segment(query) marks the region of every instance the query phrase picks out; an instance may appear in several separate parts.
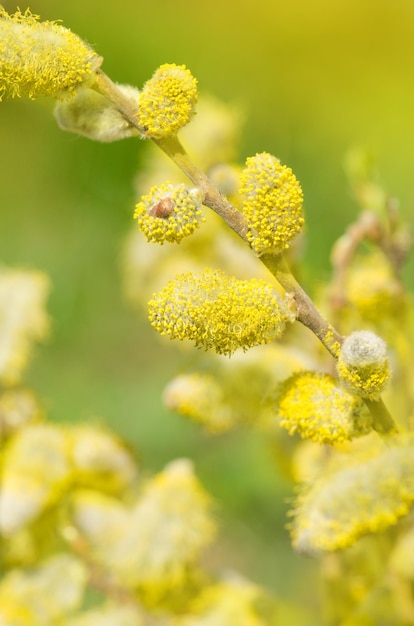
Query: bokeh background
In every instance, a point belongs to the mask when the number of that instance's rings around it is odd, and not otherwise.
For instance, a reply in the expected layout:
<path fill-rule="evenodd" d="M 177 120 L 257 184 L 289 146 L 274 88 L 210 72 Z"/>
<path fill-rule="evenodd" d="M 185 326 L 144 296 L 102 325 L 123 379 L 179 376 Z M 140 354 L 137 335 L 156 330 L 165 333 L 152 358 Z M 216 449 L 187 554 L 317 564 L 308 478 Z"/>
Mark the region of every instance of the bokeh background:
<path fill-rule="evenodd" d="M 53 421 L 101 420 L 123 435 L 139 453 L 147 471 L 155 471 L 176 456 L 191 456 L 204 483 L 214 496 L 223 532 L 220 548 L 228 563 L 287 599 L 293 599 L 298 578 L 305 580 L 314 565 L 291 553 L 284 525 L 290 486 L 274 476 L 272 456 L 259 437 L 247 431 L 214 439 L 203 436 L 196 428 L 162 409 L 161 389 L 176 371 L 175 352 L 162 349 L 147 321 L 124 303 L 121 292 L 120 257 L 125 236 L 131 228 L 135 200 L 132 180 L 144 162 L 148 145 L 133 139 L 105 146 L 60 131 L 54 121 L 52 101 L 13 101 L 0 103 L 0 261 L 7 265 L 39 268 L 50 275 L 53 286 L 49 306 L 53 324 L 49 345 L 38 350 L 27 377 L 43 399 Z M 58 19 L 90 43 L 105 58 L 103 69 L 116 81 L 141 86 L 162 62 L 186 63 L 199 82 L 200 90 L 241 106 L 247 119 L 241 146 L 241 158 L 267 149 L 293 168 L 304 188 L 307 223 L 305 254 L 307 287 L 311 290 L 328 276 L 330 247 L 357 212 L 343 169 L 345 153 L 355 146 L 367 146 L 376 156 L 384 187 L 400 199 L 402 212 L 408 220 L 414 216 L 413 146 L 414 142 L 414 5 L 411 0 L 293 0 L 284 3 L 277 0 L 192 2 L 185 0 L 146 2 L 121 0 L 109 3 L 96 0 L 31 0 L 30 9 L 45 19 Z M 315 590 L 304 585 L 303 593 L 310 602 Z M 407 282 L 413 284 L 413 263 L 406 271 Z M 18 4 L 2 0 L 6 9 L 12 13 Z"/>

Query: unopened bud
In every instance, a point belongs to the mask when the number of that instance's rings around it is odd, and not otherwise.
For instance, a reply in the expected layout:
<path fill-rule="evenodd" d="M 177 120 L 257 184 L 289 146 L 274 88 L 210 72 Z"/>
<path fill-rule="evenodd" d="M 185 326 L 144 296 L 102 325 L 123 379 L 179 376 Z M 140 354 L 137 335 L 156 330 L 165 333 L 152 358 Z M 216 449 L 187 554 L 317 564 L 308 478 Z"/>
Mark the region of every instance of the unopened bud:
<path fill-rule="evenodd" d="M 346 338 L 341 348 L 341 352 L 338 361 L 338 373 L 342 382 L 350 392 L 361 397 L 376 400 L 387 384 L 390 375 L 386 342 L 371 331 L 362 330 L 354 332 Z"/>

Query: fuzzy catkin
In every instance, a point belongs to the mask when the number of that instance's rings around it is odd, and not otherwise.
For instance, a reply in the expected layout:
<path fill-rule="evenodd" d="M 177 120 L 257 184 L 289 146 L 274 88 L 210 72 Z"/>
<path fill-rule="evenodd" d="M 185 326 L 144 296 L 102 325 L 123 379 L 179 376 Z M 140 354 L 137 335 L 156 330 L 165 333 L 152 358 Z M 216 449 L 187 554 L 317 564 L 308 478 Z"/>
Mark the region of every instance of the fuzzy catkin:
<path fill-rule="evenodd" d="M 342 549 L 351 545 L 364 534 L 379 532 L 395 524 L 402 516 L 407 515 L 414 500 L 414 447 L 412 439 L 401 439 L 389 447 L 366 451 L 360 456 L 347 456 L 339 467 L 334 466 L 327 470 L 309 486 L 305 486 L 297 501 L 291 530 L 293 545 L 298 551 L 311 554 Z"/>
<path fill-rule="evenodd" d="M 82 84 L 92 77 L 93 71 L 97 69 L 103 60 L 95 52 L 76 35 L 66 28 L 56 23 L 48 21 L 42 22 L 28 10 L 23 13 L 18 10 L 11 16 L 0 7 L 0 100 L 5 95 L 11 97 L 27 97 L 32 99 L 40 95 L 59 99 L 71 94 Z"/>
<path fill-rule="evenodd" d="M 269 342 L 282 336 L 287 322 L 291 322 L 295 319 L 290 300 L 282 297 L 266 282 L 254 279 L 246 281 L 226 276 L 222 271 L 207 269 L 199 275 L 187 274 L 180 275 L 166 285 L 162 291 L 154 295 L 149 304 L 149 319 L 154 328 L 162 335 L 166 335 L 173 339 L 191 339 L 196 346 L 214 350 L 219 354 L 231 355 L 238 348 L 246 349 Z"/>

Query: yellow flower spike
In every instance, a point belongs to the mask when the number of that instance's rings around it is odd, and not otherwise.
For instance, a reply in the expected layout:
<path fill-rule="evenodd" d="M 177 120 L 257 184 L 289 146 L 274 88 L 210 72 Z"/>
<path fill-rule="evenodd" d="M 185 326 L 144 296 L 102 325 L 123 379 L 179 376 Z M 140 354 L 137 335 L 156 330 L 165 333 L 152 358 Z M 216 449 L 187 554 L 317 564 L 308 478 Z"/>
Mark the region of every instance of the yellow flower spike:
<path fill-rule="evenodd" d="M 399 320 L 407 309 L 407 296 L 396 277 L 389 263 L 382 253 L 375 251 L 366 256 L 358 256 L 355 263 L 347 269 L 345 285 L 345 296 L 351 307 L 356 309 L 364 321 L 375 325 L 378 329 L 378 324 L 385 324 L 392 320 Z M 378 315 L 379 309 L 381 313 L 380 319 Z"/>
<path fill-rule="evenodd" d="M 211 543 L 216 531 L 210 497 L 199 482 L 195 475 L 192 462 L 186 459 L 177 459 L 170 463 L 159 473 L 149 481 L 131 515 L 131 551 L 134 542 L 139 538 L 138 545 L 135 549 L 137 560 L 137 568 L 136 577 L 143 585 L 148 586 L 160 584 L 173 585 L 185 576 L 187 567 L 196 561 L 207 545 Z"/>
<path fill-rule="evenodd" d="M 246 579 L 232 577 L 210 586 L 205 587 L 199 595 L 194 598 L 190 604 L 188 614 L 178 619 L 177 626 L 225 626 L 229 625 L 246 626 L 264 626 L 267 622 L 261 614 L 265 605 L 270 609 L 269 601 L 263 603 L 265 596 L 257 586 Z"/>
<path fill-rule="evenodd" d="M 22 388 L 9 388 L 0 393 L 0 448 L 3 437 L 7 437 L 31 423 L 37 422 L 42 418 L 43 414 L 37 398 L 31 390 Z"/>
<path fill-rule="evenodd" d="M 85 590 L 88 582 L 88 574 L 86 566 L 76 557 L 61 551 L 48 558 L 41 563 L 26 571 L 20 568 L 11 569 L 1 577 L 0 586 L 0 623 L 5 626 L 10 625 L 28 626 L 38 624 L 66 624 L 68 615 L 80 608 Z"/>
<path fill-rule="evenodd" d="M 149 138 L 161 139 L 174 135 L 189 122 L 193 115 L 198 96 L 196 80 L 184 65 L 180 66 L 173 64 L 164 64 L 158 68 L 151 79 L 144 86 L 138 99 L 139 112 L 137 121 L 139 125 L 146 128 L 145 136 Z"/>
<path fill-rule="evenodd" d="M 342 549 L 351 545 L 360 537 L 366 534 L 380 532 L 393 525 L 403 516 L 408 514 L 414 499 L 414 445 L 412 439 L 401 440 L 390 447 L 374 449 L 366 449 L 358 454 L 354 452 L 335 459 L 318 479 L 313 479 L 309 487 L 305 487 L 297 501 L 291 531 L 294 546 L 300 553 L 313 554 Z"/>
<path fill-rule="evenodd" d="M 8 537 L 34 520 L 53 502 L 60 497 L 67 486 L 72 474 L 72 469 L 69 456 L 69 447 L 64 429 L 56 425 L 46 424 L 31 424 L 21 429 L 10 439 L 5 449 L 3 458 L 4 464 L 2 479 L 0 487 L 0 533 Z"/>
<path fill-rule="evenodd" d="M 279 254 L 289 247 L 290 242 L 301 231 L 304 221 L 302 210 L 303 196 L 301 187 L 291 169 L 281 164 L 277 158 L 267 153 L 263 152 L 247 159 L 246 166 L 242 172 L 240 193 L 243 200 L 243 212 L 246 218 L 249 229 L 247 236 L 250 244 L 257 254 Z"/>
<path fill-rule="evenodd" d="M 350 392 L 363 398 L 377 400 L 388 382 L 390 375 L 386 342 L 371 331 L 362 330 L 354 332 L 346 338 L 342 346 L 337 365 L 338 373 L 341 381 Z"/>
<path fill-rule="evenodd" d="M 137 469 L 133 457 L 124 444 L 112 433 L 102 427 L 86 424 L 73 426 L 68 432 L 75 481 L 83 487 L 91 487 L 104 491 L 118 493 L 130 487 L 137 478 Z"/>
<path fill-rule="evenodd" d="M 372 421 L 370 415 L 360 399 L 354 397 L 338 386 L 333 378 L 329 374 L 303 371 L 294 374 L 282 384 L 277 397 L 277 408 L 281 426 L 288 430 L 290 434 L 298 433 L 302 438 L 310 439 L 319 443 L 339 443 L 369 433 L 372 428 Z"/>
<path fill-rule="evenodd" d="M 165 406 L 169 409 L 187 417 L 205 426 L 208 431 L 215 434 L 225 432 L 232 428 L 238 422 L 235 413 L 225 401 L 223 390 L 213 376 L 207 373 L 180 374 L 168 384 L 163 393 L 163 399 Z"/>
<path fill-rule="evenodd" d="M 191 566 L 196 562 L 204 549 L 214 539 L 215 525 L 211 509 L 211 501 L 196 477 L 191 462 L 185 459 L 179 459 L 172 462 L 161 472 L 149 480 L 134 507 L 129 510 L 117 500 L 96 492 L 78 492 L 74 499 L 74 522 L 88 542 L 98 562 L 108 570 L 115 579 L 130 587 L 140 587 L 155 595 L 165 589 L 173 588 L 184 581 Z"/>
<path fill-rule="evenodd" d="M 74 33 L 60 25 L 51 21 L 40 22 L 38 16 L 31 14 L 28 9 L 23 13 L 18 11 L 11 16 L 0 7 L 0 101 L 3 96 L 36 98 L 39 94 L 59 99 L 74 92 L 76 88 L 92 77 L 94 71 L 100 66 L 102 59 Z"/>
<path fill-rule="evenodd" d="M 190 189 L 183 184 L 174 185 L 166 183 L 162 185 L 153 187 L 148 195 L 142 197 L 140 202 L 136 206 L 134 217 L 137 221 L 140 229 L 145 235 L 148 241 L 163 244 L 164 242 L 177 243 L 194 232 L 205 219 L 202 214 L 201 208 L 203 197 L 202 192 L 196 188 Z"/>
<path fill-rule="evenodd" d="M 282 336 L 287 322 L 294 322 L 295 316 L 290 298 L 283 298 L 266 282 L 254 279 L 246 281 L 226 276 L 222 271 L 207 269 L 199 275 L 183 274 L 170 281 L 161 292 L 155 294 L 149 304 L 149 319 L 154 328 L 162 335 L 167 335 L 172 339 L 191 339 L 197 347 L 212 348 L 219 354 L 230 355 L 240 348 L 247 349 L 257 345 L 268 343 Z"/>

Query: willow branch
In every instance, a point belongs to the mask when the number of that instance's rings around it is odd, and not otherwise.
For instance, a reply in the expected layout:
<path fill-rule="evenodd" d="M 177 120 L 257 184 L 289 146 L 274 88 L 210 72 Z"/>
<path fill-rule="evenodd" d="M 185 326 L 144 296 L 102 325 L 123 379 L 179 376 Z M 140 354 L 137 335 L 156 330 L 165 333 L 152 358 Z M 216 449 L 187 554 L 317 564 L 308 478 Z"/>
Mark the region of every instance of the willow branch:
<path fill-rule="evenodd" d="M 287 292 L 293 296 L 297 309 L 297 320 L 312 331 L 333 357 L 337 359 L 344 339 L 331 324 L 326 321 L 315 306 L 311 299 L 302 288 L 291 273 L 284 260 L 282 255 L 264 255 L 259 258 Z M 214 211 L 248 244 L 246 235 L 248 228 L 243 215 L 230 203 L 210 181 L 206 174 L 193 163 L 176 135 L 166 138 L 152 140 L 202 192 L 204 197 L 203 203 Z M 138 124 L 138 104 L 125 96 L 105 73 L 98 69 L 96 73 L 96 83 L 95 88 L 112 102 L 130 124 L 137 129 L 142 137 L 146 137 L 146 129 Z M 389 434 L 397 431 L 396 426 L 383 401 L 365 401 L 374 419 L 374 427 L 380 434 Z"/>

